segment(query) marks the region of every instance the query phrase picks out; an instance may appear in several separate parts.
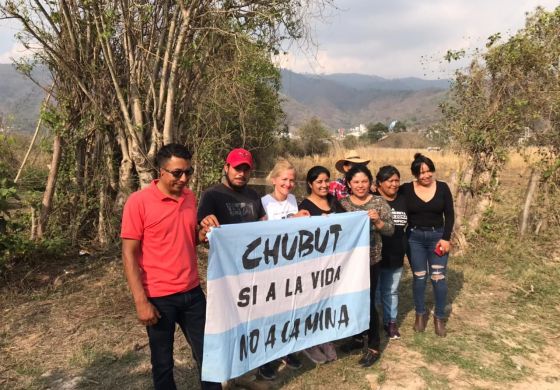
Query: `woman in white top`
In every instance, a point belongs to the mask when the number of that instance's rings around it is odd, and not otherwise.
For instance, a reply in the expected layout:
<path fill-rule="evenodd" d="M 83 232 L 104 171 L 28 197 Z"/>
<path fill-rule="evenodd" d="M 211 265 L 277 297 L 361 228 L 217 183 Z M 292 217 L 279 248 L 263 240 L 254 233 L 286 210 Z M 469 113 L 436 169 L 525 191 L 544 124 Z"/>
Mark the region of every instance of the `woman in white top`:
<path fill-rule="evenodd" d="M 298 211 L 298 206 L 297 201 L 294 195 L 290 193 L 295 186 L 295 180 L 296 174 L 294 166 L 288 161 L 284 159 L 279 159 L 267 177 L 267 181 L 272 185 L 273 189 L 272 193 L 268 194 L 261 198 L 268 220 L 276 220 L 299 216 L 305 216 L 310 214 L 306 211 Z M 282 358 L 282 360 L 286 366 L 292 369 L 298 369 L 302 367 L 302 364 L 295 354 L 290 354 Z M 265 374 L 272 369 L 268 363 L 259 369 Z M 260 372 L 261 376 L 265 377 L 262 372 Z"/>
<path fill-rule="evenodd" d="M 279 159 L 266 179 L 272 184 L 273 189 L 272 193 L 264 196 L 261 200 L 267 215 L 267 220 L 276 220 L 299 216 L 309 216 L 309 212 L 305 210 L 298 211 L 298 206 L 296 198 L 291 192 L 295 185 L 296 172 L 294 166 L 288 161 L 284 159 Z"/>

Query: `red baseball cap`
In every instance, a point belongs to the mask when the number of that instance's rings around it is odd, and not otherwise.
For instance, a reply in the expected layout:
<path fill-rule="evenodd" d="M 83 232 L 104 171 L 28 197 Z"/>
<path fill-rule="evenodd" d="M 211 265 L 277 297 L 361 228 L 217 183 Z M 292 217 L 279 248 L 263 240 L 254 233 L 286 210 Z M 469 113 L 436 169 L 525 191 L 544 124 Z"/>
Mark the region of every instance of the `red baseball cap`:
<path fill-rule="evenodd" d="M 235 168 L 236 167 L 243 164 L 248 164 L 251 169 L 253 169 L 253 160 L 252 156 L 250 152 L 242 148 L 237 148 L 230 151 L 226 159 L 226 162 Z"/>

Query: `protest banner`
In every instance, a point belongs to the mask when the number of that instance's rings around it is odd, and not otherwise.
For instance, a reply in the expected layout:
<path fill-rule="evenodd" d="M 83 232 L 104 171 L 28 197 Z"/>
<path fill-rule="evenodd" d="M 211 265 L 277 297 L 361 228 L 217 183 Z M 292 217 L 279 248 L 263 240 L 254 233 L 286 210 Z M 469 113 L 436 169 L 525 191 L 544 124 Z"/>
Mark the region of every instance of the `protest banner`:
<path fill-rule="evenodd" d="M 213 229 L 209 235 L 210 246 L 207 287 L 208 296 L 202 374 L 202 380 L 220 382 L 239 376 L 265 363 L 311 346 L 357 334 L 369 327 L 369 255 L 370 223 L 366 212 L 358 212 L 228 225 Z"/>

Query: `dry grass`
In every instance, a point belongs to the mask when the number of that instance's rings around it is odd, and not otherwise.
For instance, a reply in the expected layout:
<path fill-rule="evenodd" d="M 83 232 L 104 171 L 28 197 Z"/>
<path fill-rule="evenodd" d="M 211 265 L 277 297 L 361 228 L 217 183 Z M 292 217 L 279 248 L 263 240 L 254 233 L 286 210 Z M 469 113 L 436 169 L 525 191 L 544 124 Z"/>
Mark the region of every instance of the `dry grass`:
<path fill-rule="evenodd" d="M 449 180 L 452 175 L 465 167 L 466 157 L 453 151 L 446 149 L 438 151 L 428 151 L 424 149 L 394 148 L 382 148 L 374 145 L 360 147 L 355 149 L 360 157 L 370 159 L 368 166 L 374 175 L 382 165 L 393 165 L 398 168 L 404 181 L 413 180 L 410 171 L 410 166 L 415 153 L 419 152 L 431 158 L 436 166 L 438 177 L 444 180 Z M 300 180 L 304 179 L 307 172 L 312 166 L 320 165 L 327 167 L 331 172 L 332 179 L 339 175 L 335 168 L 336 161 L 343 158 L 347 154 L 348 150 L 341 148 L 337 148 L 324 155 L 317 155 L 300 158 L 291 157 L 290 160 L 296 168 Z M 534 162 L 540 152 L 535 148 L 529 148 L 519 152 L 513 149 L 509 155 L 504 174 L 525 174 L 528 165 L 527 161 Z"/>
<path fill-rule="evenodd" d="M 403 180 L 410 180 L 412 177 L 410 173 L 410 164 L 415 153 L 420 152 L 430 157 L 433 161 L 442 177 L 449 177 L 451 173 L 461 168 L 462 159 L 456 154 L 447 150 L 426 152 L 426 150 L 399 148 L 381 148 L 374 146 L 368 146 L 355 149 L 360 157 L 370 159 L 368 166 L 374 175 L 382 165 L 394 165 L 400 170 Z M 316 155 L 302 158 L 291 158 L 290 160 L 296 168 L 299 177 L 304 178 L 308 170 L 313 166 L 318 165 L 322 165 L 328 168 L 331 172 L 331 177 L 336 177 L 339 175 L 335 168 L 336 161 L 343 158 L 349 150 L 343 149 L 331 150 L 328 154 L 320 156 Z"/>

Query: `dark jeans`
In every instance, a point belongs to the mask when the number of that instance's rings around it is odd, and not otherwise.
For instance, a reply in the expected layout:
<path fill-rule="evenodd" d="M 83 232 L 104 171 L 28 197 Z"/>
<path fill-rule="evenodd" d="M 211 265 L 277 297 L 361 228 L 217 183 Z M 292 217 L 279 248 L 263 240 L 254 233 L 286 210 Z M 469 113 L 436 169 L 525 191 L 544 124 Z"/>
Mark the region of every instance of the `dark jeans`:
<path fill-rule="evenodd" d="M 367 331 L 368 339 L 368 348 L 372 349 L 379 350 L 380 345 L 379 322 L 378 315 L 375 302 L 375 298 L 380 272 L 380 262 L 374 265 L 370 265 L 370 317 L 369 330 Z"/>
<path fill-rule="evenodd" d="M 408 243 L 408 251 L 410 263 L 413 274 L 413 292 L 416 314 L 422 314 L 426 313 L 425 299 L 425 291 L 427 278 L 430 277 L 432 283 L 435 301 L 435 308 L 434 313 L 437 318 L 444 319 L 448 288 L 446 280 L 446 275 L 448 259 L 448 255 L 438 256 L 434 253 L 435 246 L 442 237 L 443 233 L 443 228 L 428 229 L 411 227 L 407 229 Z"/>
<path fill-rule="evenodd" d="M 203 343 L 206 309 L 206 298 L 200 286 L 191 290 L 163 297 L 149 298 L 150 302 L 156 307 L 161 316 L 157 324 L 147 327 L 151 356 L 153 382 L 156 390 L 172 390 L 176 389 L 173 373 L 174 362 L 173 357 L 173 351 L 174 337 L 176 324 L 179 325 L 190 346 L 200 374 L 203 354 Z M 221 389 L 221 383 L 201 382 L 202 389 Z"/>

